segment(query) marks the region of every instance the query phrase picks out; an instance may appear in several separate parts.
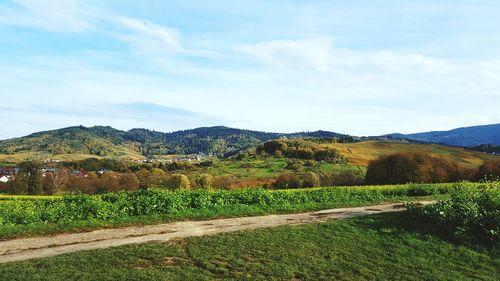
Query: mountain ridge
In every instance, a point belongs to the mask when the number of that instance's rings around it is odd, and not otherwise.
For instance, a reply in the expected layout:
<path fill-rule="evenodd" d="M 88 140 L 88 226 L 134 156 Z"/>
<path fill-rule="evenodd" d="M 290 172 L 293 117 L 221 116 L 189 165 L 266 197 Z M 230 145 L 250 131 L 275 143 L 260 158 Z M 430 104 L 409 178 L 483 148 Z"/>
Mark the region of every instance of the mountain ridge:
<path fill-rule="evenodd" d="M 488 144 L 493 145 L 500 145 L 500 124 L 490 124 L 488 125 L 480 125 L 476 126 L 462 127 L 446 131 L 433 131 L 408 134 L 401 134 L 397 133 L 384 135 L 380 137 L 385 137 L 397 139 L 404 139 L 429 143 L 443 144 L 445 145 L 465 147 L 471 147 Z"/>
<path fill-rule="evenodd" d="M 348 137 L 347 135 L 330 132 L 322 131 L 291 133 L 273 133 L 239 129 L 220 126 L 198 128 L 167 133 L 146 129 L 137 128 L 126 131 L 119 130 L 108 126 L 95 126 L 91 127 L 79 126 L 73 126 L 60 129 L 38 132 L 22 137 L 0 141 L 0 154 L 13 154 L 23 152 L 29 152 L 42 151 L 54 154 L 71 154 L 78 153 L 102 156 L 117 156 L 135 152 L 144 156 L 175 154 L 194 154 L 198 153 L 211 154 L 219 156 L 238 151 L 261 143 L 265 141 L 282 137 L 298 138 L 303 137 Z"/>
<path fill-rule="evenodd" d="M 107 126 L 100 126 L 86 127 L 81 125 L 46 131 L 38 132 L 22 137 L 4 140 L 0 140 L 0 154 L 11 155 L 20 153 L 41 152 L 55 155 L 64 154 L 87 154 L 99 156 L 121 156 L 148 157 L 158 155 L 183 154 L 206 154 L 218 156 L 224 156 L 233 155 L 240 151 L 273 139 L 282 138 L 334 138 L 352 141 L 373 140 L 401 140 L 413 142 L 432 143 L 451 146 L 468 147 L 476 147 L 482 145 L 500 145 L 500 124 L 487 125 L 457 128 L 449 131 L 435 131 L 410 134 L 390 134 L 381 136 L 365 137 L 354 137 L 344 134 L 321 130 L 309 132 L 283 133 L 266 132 L 233 128 L 222 126 L 202 127 L 165 133 L 158 131 L 140 128 L 136 128 L 126 131 Z"/>

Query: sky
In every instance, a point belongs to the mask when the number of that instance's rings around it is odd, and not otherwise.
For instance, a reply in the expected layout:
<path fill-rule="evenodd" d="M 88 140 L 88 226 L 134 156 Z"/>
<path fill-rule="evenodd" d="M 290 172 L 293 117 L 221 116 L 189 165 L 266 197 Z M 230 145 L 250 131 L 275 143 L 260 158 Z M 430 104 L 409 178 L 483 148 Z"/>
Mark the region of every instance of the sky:
<path fill-rule="evenodd" d="M 167 132 L 204 126 L 225 126 L 275 132 L 326 130 L 355 135 L 377 135 L 396 132 L 410 133 L 500 122 L 500 1 L 466 0 L 310 0 L 236 1 L 224 0 L 141 1 L 117 0 L 0 0 L 0 138 L 16 137 L 39 131 L 78 125 L 108 125 L 119 129 L 144 128 Z"/>

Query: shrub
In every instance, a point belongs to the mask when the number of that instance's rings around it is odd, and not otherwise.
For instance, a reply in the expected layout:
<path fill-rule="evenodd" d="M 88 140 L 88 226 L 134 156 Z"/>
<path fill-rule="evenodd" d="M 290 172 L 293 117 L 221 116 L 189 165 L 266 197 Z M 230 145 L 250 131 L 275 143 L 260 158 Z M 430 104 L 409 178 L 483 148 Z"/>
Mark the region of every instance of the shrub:
<path fill-rule="evenodd" d="M 493 159 L 489 159 L 484 162 L 479 168 L 475 177 L 478 180 L 485 180 L 483 179 L 492 180 L 496 180 L 500 179 L 500 159 L 495 158 Z"/>
<path fill-rule="evenodd" d="M 313 172 L 309 172 L 303 177 L 302 186 L 302 187 L 306 188 L 319 187 L 321 184 L 319 176 L 315 173 Z"/>
<path fill-rule="evenodd" d="M 478 187 L 470 186 L 466 183 L 462 183 L 455 185 L 452 191 L 450 199 L 442 200 L 434 204 L 422 207 L 418 207 L 413 205 L 409 206 L 410 211 L 418 217 L 432 224 L 439 233 L 453 240 L 480 243 L 494 244 L 500 242 L 500 185 L 497 181 L 496 183 L 486 183 Z"/>
<path fill-rule="evenodd" d="M 232 177 L 224 176 L 222 177 L 218 177 L 214 179 L 213 183 L 213 187 L 223 189 L 229 190 L 232 189 L 235 183 Z"/>
<path fill-rule="evenodd" d="M 169 187 L 174 190 L 186 190 L 190 189 L 190 182 L 186 175 L 180 174 L 175 174 L 171 176 L 168 181 L 168 187 Z"/>
<path fill-rule="evenodd" d="M 207 189 L 212 187 L 213 185 L 213 176 L 209 174 L 200 174 L 196 179 L 196 184 L 198 188 L 202 188 Z"/>
<path fill-rule="evenodd" d="M 278 176 L 273 184 L 274 189 L 275 188 L 284 189 L 291 189 L 298 188 L 301 186 L 301 182 L 299 177 L 297 175 L 293 174 L 283 174 Z"/>
<path fill-rule="evenodd" d="M 364 184 L 365 180 L 364 176 L 360 172 L 352 171 L 343 171 L 339 173 L 324 173 L 320 175 L 321 185 L 324 186 L 347 186 L 360 185 Z"/>

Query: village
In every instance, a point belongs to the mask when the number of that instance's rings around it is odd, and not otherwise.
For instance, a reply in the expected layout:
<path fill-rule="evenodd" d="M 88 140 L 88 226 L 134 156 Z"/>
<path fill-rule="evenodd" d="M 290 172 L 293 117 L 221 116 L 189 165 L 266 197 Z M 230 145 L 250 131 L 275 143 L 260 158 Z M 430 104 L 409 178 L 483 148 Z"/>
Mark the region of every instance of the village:
<path fill-rule="evenodd" d="M 186 155 L 182 155 L 174 156 L 170 158 L 166 159 L 158 158 L 149 158 L 141 160 L 136 160 L 132 162 L 142 164 L 153 164 L 157 163 L 162 164 L 170 164 L 184 162 L 199 162 L 205 160 L 208 156 L 200 152 L 200 154 Z M 9 166 L 1 167 L 0 165 L 0 183 L 7 183 L 11 181 L 22 169 L 16 166 L 14 167 Z M 58 159 L 48 159 L 43 161 L 43 167 L 40 168 L 43 177 L 54 175 L 59 169 L 53 167 L 53 164 L 61 164 L 65 161 Z M 109 171 L 106 169 L 100 169 L 93 171 L 88 171 L 84 169 L 72 169 L 70 172 L 71 175 L 77 177 L 86 178 L 90 172 L 93 172 L 100 175 L 104 174 Z"/>

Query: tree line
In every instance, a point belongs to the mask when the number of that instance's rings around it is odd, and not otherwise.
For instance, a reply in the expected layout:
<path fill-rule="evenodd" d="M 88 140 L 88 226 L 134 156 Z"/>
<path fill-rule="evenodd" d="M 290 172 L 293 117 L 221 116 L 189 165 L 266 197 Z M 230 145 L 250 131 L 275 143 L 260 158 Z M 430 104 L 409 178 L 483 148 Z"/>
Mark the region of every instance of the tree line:
<path fill-rule="evenodd" d="M 283 157 L 300 159 L 321 161 L 338 164 L 343 164 L 347 163 L 346 158 L 341 155 L 336 149 L 324 148 L 313 142 L 309 141 L 296 139 L 293 140 L 283 139 L 269 141 L 259 146 L 255 149 L 257 154 L 266 154 L 278 157 Z"/>

